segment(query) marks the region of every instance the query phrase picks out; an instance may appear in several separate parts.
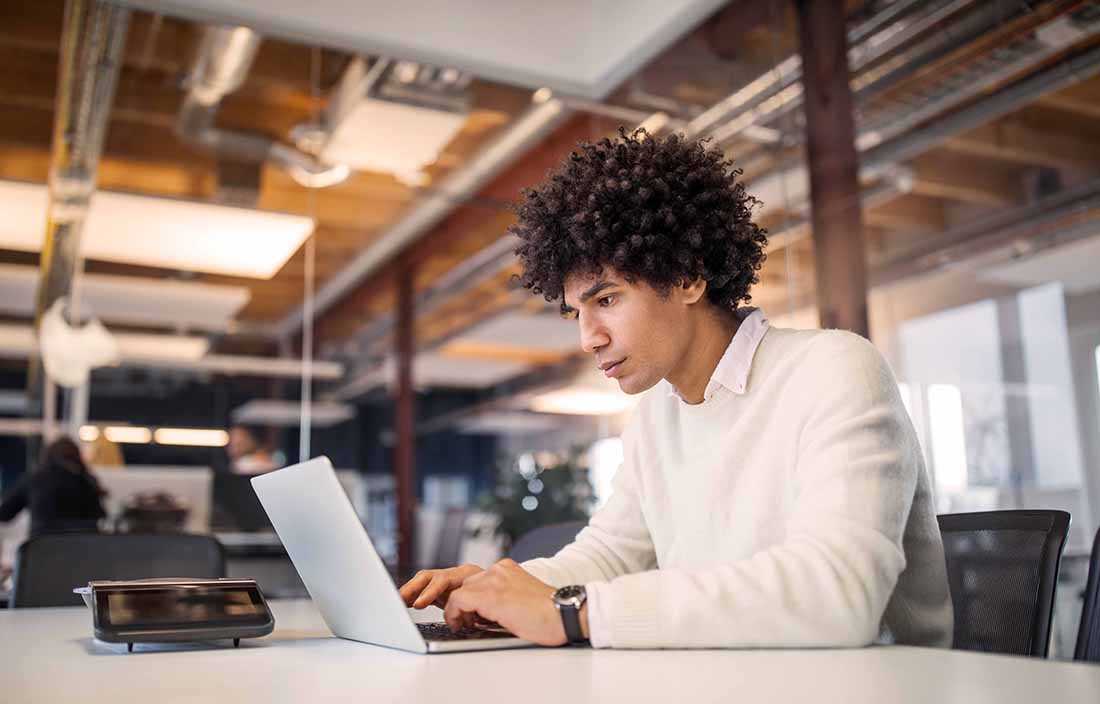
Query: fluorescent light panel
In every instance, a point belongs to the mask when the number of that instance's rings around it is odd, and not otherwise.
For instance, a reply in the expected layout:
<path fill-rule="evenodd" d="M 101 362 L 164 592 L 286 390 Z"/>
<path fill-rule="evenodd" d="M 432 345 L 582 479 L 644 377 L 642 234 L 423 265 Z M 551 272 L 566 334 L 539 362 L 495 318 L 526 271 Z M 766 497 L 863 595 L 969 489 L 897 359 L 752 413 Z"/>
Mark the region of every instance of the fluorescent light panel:
<path fill-rule="evenodd" d="M 99 191 L 92 198 L 81 243 L 82 253 L 86 258 L 156 267 L 264 279 L 273 277 L 313 231 L 314 223 L 310 217 L 198 202 L 103 191 Z M 0 248 L 36 252 L 41 249 L 46 223 L 48 192 L 46 185 L 0 180 Z"/>
<path fill-rule="evenodd" d="M 158 428 L 153 431 L 146 427 L 134 426 L 106 426 L 101 433 L 111 442 L 130 444 L 147 444 L 151 442 L 161 445 L 211 447 L 225 447 L 229 440 L 228 432 L 220 429 L 186 428 Z M 93 442 L 100 437 L 100 428 L 94 425 L 84 425 L 79 432 L 79 439 L 85 442 Z"/>
<path fill-rule="evenodd" d="M 181 428 L 158 428 L 153 435 L 154 440 L 157 444 L 164 445 L 217 447 L 225 447 L 230 439 L 226 430 L 214 429 Z"/>
<path fill-rule="evenodd" d="M 181 326 L 198 330 L 225 331 L 230 322 L 249 301 L 251 295 L 248 287 L 210 284 L 200 282 L 84 273 L 80 277 L 81 310 L 87 311 L 105 322 L 139 325 Z M 0 312 L 25 317 L 33 316 L 40 269 L 30 266 L 0 264 Z"/>
<path fill-rule="evenodd" d="M 120 356 L 126 361 L 148 360 L 193 362 L 203 359 L 209 348 L 209 342 L 206 338 L 198 336 L 164 335 L 137 333 L 112 333 L 118 344 Z M 24 325 L 0 324 L 0 357 L 23 359 L 37 351 L 37 346 L 31 326 Z"/>
<path fill-rule="evenodd" d="M 535 396 L 531 403 L 531 409 L 538 412 L 574 415 L 615 415 L 627 411 L 636 404 L 636 400 L 623 393 L 582 388 L 567 388 Z"/>
<path fill-rule="evenodd" d="M 301 419 L 301 402 L 271 399 L 254 399 L 233 410 L 232 417 L 236 423 L 278 426 L 297 426 Z M 354 408 L 348 404 L 328 402 L 311 403 L 311 425 L 315 427 L 328 427 L 353 418 L 355 414 Z"/>
<path fill-rule="evenodd" d="M 152 439 L 152 433 L 149 428 L 137 426 L 109 426 L 103 429 L 103 433 L 107 440 L 115 443 L 126 444 L 148 444 Z"/>

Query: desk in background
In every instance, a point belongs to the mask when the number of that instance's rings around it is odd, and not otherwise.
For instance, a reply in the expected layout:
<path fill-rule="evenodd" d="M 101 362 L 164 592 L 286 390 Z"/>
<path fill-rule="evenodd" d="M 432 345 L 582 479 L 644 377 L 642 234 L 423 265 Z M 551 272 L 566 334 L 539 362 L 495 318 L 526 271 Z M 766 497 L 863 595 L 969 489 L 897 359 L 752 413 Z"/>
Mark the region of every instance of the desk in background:
<path fill-rule="evenodd" d="M 1100 698 L 1100 666 L 919 648 L 881 647 L 853 650 L 723 651 L 597 651 L 586 648 L 538 649 L 428 655 L 418 655 L 332 638 L 309 600 L 272 601 L 277 627 L 271 636 L 242 643 L 239 651 L 223 645 L 173 648 L 145 645 L 127 655 L 125 647 L 91 640 L 91 613 L 81 607 L 0 611 L 0 674 L 4 701 L 22 703 L 78 701 L 84 704 L 124 704 L 153 701 L 210 703 L 216 701 L 309 702 L 334 701 L 399 702 L 476 701 L 480 703 L 599 702 L 800 702 L 850 704 L 901 702 L 928 704 L 1034 704 L 1044 702 L 1095 704 Z"/>

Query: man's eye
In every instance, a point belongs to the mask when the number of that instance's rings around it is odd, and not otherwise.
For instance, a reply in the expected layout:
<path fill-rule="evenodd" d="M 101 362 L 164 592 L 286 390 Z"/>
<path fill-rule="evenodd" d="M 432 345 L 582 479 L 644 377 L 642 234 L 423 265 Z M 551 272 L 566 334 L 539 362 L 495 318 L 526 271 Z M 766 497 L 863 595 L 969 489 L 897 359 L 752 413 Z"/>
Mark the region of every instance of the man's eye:
<path fill-rule="evenodd" d="M 598 299 L 598 303 L 601 307 L 605 307 L 610 306 L 614 298 L 614 295 L 608 295 Z"/>

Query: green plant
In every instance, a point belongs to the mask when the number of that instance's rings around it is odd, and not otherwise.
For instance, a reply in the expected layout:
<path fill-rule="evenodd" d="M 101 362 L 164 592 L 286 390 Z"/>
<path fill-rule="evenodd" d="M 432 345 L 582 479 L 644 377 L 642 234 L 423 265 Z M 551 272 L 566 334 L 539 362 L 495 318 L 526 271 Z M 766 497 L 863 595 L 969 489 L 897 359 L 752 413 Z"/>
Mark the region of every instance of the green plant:
<path fill-rule="evenodd" d="M 496 533 L 504 537 L 506 550 L 521 536 L 531 530 L 544 525 L 587 518 L 595 501 L 594 491 L 589 479 L 586 448 L 576 447 L 562 453 L 526 452 L 498 463 L 497 486 L 491 495 L 483 496 L 480 502 L 482 509 L 498 517 Z"/>

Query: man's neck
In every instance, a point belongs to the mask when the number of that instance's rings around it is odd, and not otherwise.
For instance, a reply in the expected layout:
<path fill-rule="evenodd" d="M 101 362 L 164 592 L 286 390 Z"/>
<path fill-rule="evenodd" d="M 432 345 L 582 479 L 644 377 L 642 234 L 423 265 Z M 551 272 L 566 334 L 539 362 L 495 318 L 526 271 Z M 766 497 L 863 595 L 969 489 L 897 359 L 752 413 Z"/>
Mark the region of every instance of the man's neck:
<path fill-rule="evenodd" d="M 705 390 L 719 362 L 730 344 L 740 325 L 740 319 L 734 312 L 724 313 L 716 311 L 707 315 L 698 325 L 696 333 L 688 343 L 677 370 L 667 378 L 687 404 L 695 405 L 703 402 Z"/>

